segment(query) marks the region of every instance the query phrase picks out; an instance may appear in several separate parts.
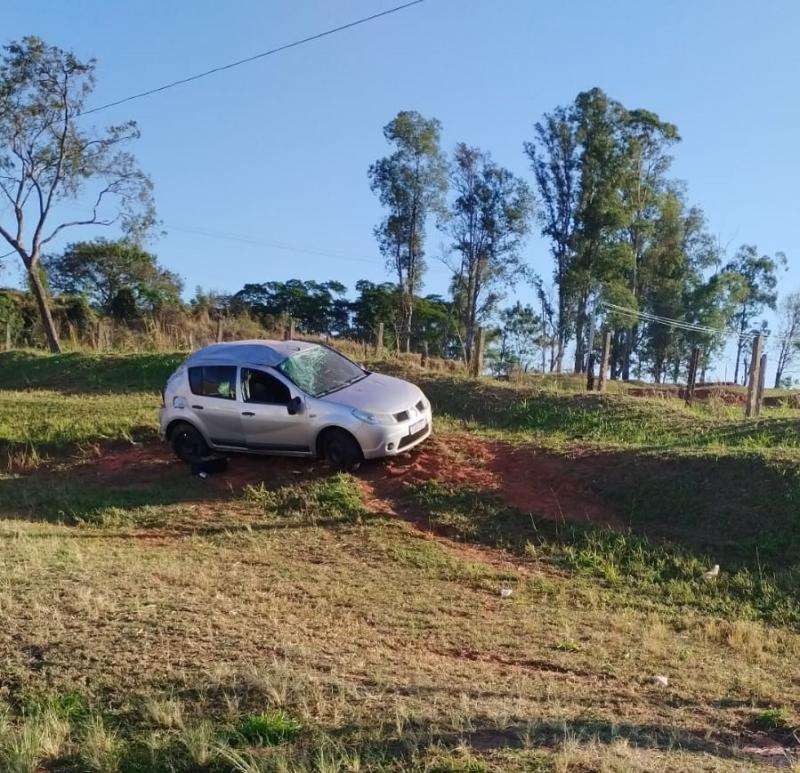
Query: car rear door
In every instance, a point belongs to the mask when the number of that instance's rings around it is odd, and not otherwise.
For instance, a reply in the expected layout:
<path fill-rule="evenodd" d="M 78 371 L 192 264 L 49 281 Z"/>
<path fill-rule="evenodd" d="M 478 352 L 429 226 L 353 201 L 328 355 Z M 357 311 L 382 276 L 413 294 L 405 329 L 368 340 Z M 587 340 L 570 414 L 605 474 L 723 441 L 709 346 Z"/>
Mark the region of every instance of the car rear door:
<path fill-rule="evenodd" d="M 237 367 L 232 365 L 206 365 L 189 368 L 190 397 L 189 408 L 195 421 L 214 446 L 244 447 L 246 442 L 242 426 L 242 404 L 237 393 Z"/>
<path fill-rule="evenodd" d="M 299 395 L 301 404 L 295 413 L 288 412 L 294 395 L 288 384 L 265 370 L 241 367 L 240 380 L 242 424 L 248 449 L 274 452 L 297 453 L 310 452 L 310 427 L 303 396 Z"/>

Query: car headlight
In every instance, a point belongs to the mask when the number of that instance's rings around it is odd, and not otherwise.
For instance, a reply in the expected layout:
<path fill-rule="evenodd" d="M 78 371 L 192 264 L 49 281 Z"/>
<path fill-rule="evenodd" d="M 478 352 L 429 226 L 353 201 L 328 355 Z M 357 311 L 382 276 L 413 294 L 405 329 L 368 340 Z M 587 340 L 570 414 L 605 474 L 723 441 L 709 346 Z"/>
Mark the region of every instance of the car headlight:
<path fill-rule="evenodd" d="M 172 402 L 173 408 L 184 409 L 186 406 L 186 401 L 184 397 L 180 396 L 174 396 Z"/>
<path fill-rule="evenodd" d="M 372 425 L 390 425 L 396 423 L 396 421 L 392 415 L 388 414 L 372 413 L 357 409 L 353 409 L 352 414 L 359 420 Z"/>

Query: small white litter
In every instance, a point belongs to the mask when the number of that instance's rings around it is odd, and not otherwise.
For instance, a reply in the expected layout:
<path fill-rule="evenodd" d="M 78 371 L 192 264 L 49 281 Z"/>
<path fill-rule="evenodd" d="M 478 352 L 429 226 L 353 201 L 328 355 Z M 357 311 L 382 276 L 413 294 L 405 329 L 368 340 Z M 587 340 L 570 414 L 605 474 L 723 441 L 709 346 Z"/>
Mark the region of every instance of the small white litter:
<path fill-rule="evenodd" d="M 505 599 L 510 598 L 513 594 L 513 590 L 509 588 L 503 588 L 500 590 L 500 594 L 501 598 Z"/>
<path fill-rule="evenodd" d="M 200 479 L 205 479 L 208 477 L 208 473 L 203 471 L 202 471 L 198 473 L 198 477 L 202 478 Z"/>
<path fill-rule="evenodd" d="M 652 683 L 656 686 L 663 687 L 667 687 L 669 682 L 668 677 L 664 675 L 656 675 L 652 677 Z"/>
<path fill-rule="evenodd" d="M 701 579 L 707 582 L 716 580 L 719 574 L 720 570 L 720 566 L 716 563 L 712 568 L 712 569 L 706 572 L 701 575 Z"/>

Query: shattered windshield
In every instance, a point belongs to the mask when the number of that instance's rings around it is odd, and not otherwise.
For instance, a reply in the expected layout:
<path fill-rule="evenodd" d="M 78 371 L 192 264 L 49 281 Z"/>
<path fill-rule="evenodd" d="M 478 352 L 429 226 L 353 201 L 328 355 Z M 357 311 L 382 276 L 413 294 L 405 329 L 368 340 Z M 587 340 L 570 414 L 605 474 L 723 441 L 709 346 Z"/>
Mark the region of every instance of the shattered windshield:
<path fill-rule="evenodd" d="M 364 370 L 333 350 L 320 346 L 315 346 L 292 355 L 277 366 L 278 370 L 306 393 L 314 397 L 319 397 L 356 382 L 367 375 Z"/>

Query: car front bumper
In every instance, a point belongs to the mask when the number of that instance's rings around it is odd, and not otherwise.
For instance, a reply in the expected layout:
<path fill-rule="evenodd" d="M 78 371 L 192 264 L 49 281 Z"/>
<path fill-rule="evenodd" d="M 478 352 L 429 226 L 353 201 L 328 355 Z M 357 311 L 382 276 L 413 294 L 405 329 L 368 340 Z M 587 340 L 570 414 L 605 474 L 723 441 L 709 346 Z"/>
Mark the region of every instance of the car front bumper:
<path fill-rule="evenodd" d="M 432 432 L 432 418 L 431 411 L 427 410 L 419 415 L 415 422 L 406 422 L 396 425 L 363 425 L 356 434 L 364 455 L 365 460 L 392 456 L 408 451 L 426 440 Z M 425 421 L 424 427 L 412 433 L 414 423 Z"/>

